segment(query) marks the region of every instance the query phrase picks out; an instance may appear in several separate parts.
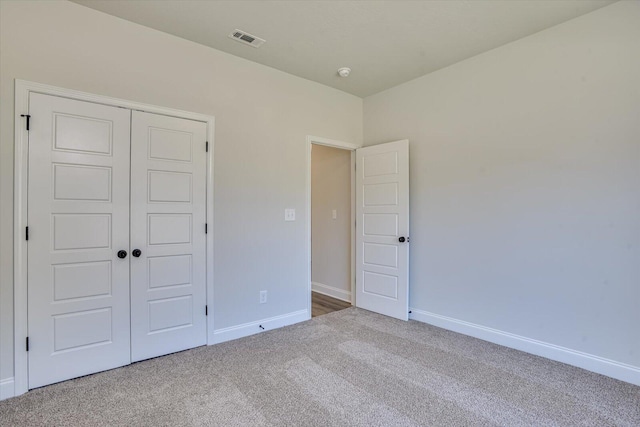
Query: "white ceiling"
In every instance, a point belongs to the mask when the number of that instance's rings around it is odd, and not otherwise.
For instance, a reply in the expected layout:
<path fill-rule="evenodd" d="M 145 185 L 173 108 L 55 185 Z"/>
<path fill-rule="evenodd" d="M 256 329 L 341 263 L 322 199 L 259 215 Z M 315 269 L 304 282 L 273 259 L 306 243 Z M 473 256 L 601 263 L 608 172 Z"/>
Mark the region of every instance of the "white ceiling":
<path fill-rule="evenodd" d="M 452 0 L 430 1 L 291 1 L 95 0 L 75 0 L 77 3 L 259 63 L 363 97 L 370 95 L 605 6 L 615 0 Z M 239 29 L 268 40 L 259 50 L 242 44 L 227 37 L 235 29 Z M 336 75 L 339 67 L 352 67 L 352 75 L 345 79 Z"/>

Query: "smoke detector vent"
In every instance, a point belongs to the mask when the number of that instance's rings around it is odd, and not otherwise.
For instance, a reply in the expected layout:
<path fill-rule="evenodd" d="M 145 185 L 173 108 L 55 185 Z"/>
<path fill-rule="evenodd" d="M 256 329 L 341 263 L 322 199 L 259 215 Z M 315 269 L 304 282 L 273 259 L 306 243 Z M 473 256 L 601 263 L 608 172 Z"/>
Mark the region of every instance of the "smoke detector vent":
<path fill-rule="evenodd" d="M 229 37 L 237 41 L 250 46 L 257 48 L 261 46 L 266 41 L 258 37 L 250 34 L 246 32 L 236 29 L 231 34 L 230 32 Z"/>

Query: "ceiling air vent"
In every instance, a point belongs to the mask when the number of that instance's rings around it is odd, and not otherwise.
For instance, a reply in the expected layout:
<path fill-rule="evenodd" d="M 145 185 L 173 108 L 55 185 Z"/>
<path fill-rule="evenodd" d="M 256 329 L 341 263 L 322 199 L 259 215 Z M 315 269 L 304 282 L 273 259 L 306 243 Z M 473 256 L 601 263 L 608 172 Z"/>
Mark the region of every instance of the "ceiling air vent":
<path fill-rule="evenodd" d="M 257 48 L 261 46 L 265 41 L 265 40 L 240 30 L 236 29 L 228 36 L 237 41 L 251 46 Z"/>

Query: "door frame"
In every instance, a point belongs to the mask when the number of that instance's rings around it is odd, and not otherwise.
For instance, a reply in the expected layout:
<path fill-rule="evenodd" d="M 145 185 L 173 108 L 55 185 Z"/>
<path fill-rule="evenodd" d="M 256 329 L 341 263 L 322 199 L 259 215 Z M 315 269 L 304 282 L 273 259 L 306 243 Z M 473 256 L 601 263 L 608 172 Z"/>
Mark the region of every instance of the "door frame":
<path fill-rule="evenodd" d="M 342 141 L 308 135 L 306 138 L 307 153 L 306 166 L 306 186 L 305 190 L 306 200 L 306 235 L 307 269 L 308 293 L 308 318 L 312 319 L 312 286 L 311 263 L 312 258 L 311 237 L 311 160 L 312 144 L 321 145 L 350 151 L 351 159 L 350 175 L 351 187 L 351 243 L 351 292 L 351 304 L 355 307 L 355 293 L 356 289 L 355 276 L 355 219 L 356 221 L 355 206 L 355 150 L 362 147 L 359 145 Z"/>
<path fill-rule="evenodd" d="M 206 303 L 211 309 L 207 318 L 207 345 L 214 344 L 213 306 L 214 276 L 213 266 L 214 218 L 213 206 L 214 198 L 213 178 L 214 168 L 214 135 L 215 120 L 213 116 L 136 102 L 33 82 L 15 79 L 14 126 L 14 285 L 14 384 L 13 397 L 28 392 L 28 353 L 25 347 L 25 340 L 28 335 L 27 246 L 24 233 L 28 217 L 27 205 L 28 195 L 28 132 L 22 114 L 29 114 L 29 94 L 37 93 L 135 110 L 203 122 L 207 124 L 207 139 L 209 143 L 209 150 L 207 158 L 206 197 L 206 222 L 212 226 L 206 236 Z"/>

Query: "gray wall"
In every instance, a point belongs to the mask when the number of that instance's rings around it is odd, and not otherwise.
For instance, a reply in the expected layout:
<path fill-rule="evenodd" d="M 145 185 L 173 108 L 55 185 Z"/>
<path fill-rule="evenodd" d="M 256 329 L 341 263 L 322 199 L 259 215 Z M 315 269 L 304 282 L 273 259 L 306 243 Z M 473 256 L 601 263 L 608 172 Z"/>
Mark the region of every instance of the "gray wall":
<path fill-rule="evenodd" d="M 364 99 L 365 145 L 406 138 L 410 139 L 411 225 L 410 305 L 416 309 L 488 327 L 640 367 L 640 111 L 640 2 L 621 2 Z"/>
<path fill-rule="evenodd" d="M 213 311 L 216 330 L 306 309 L 308 300 L 305 218 L 306 135 L 313 135 L 359 143 L 362 139 L 362 100 L 354 96 L 166 34 L 153 30 L 68 2 L 2 2 L 0 8 L 0 95 L 2 99 L 0 117 L 0 379 L 13 377 L 13 278 L 12 267 L 14 78 L 22 79 L 146 103 L 212 115 L 217 119 L 215 133 L 215 306 Z M 284 208 L 296 208 L 297 222 L 284 222 Z M 269 290 L 268 304 L 259 304 L 259 292 L 263 289 Z"/>
<path fill-rule="evenodd" d="M 351 301 L 351 162 L 351 151 L 320 145 L 312 145 L 311 165 L 312 261 L 312 275 L 313 289 L 341 299 Z M 336 210 L 336 220 L 332 215 L 332 210 Z"/>

